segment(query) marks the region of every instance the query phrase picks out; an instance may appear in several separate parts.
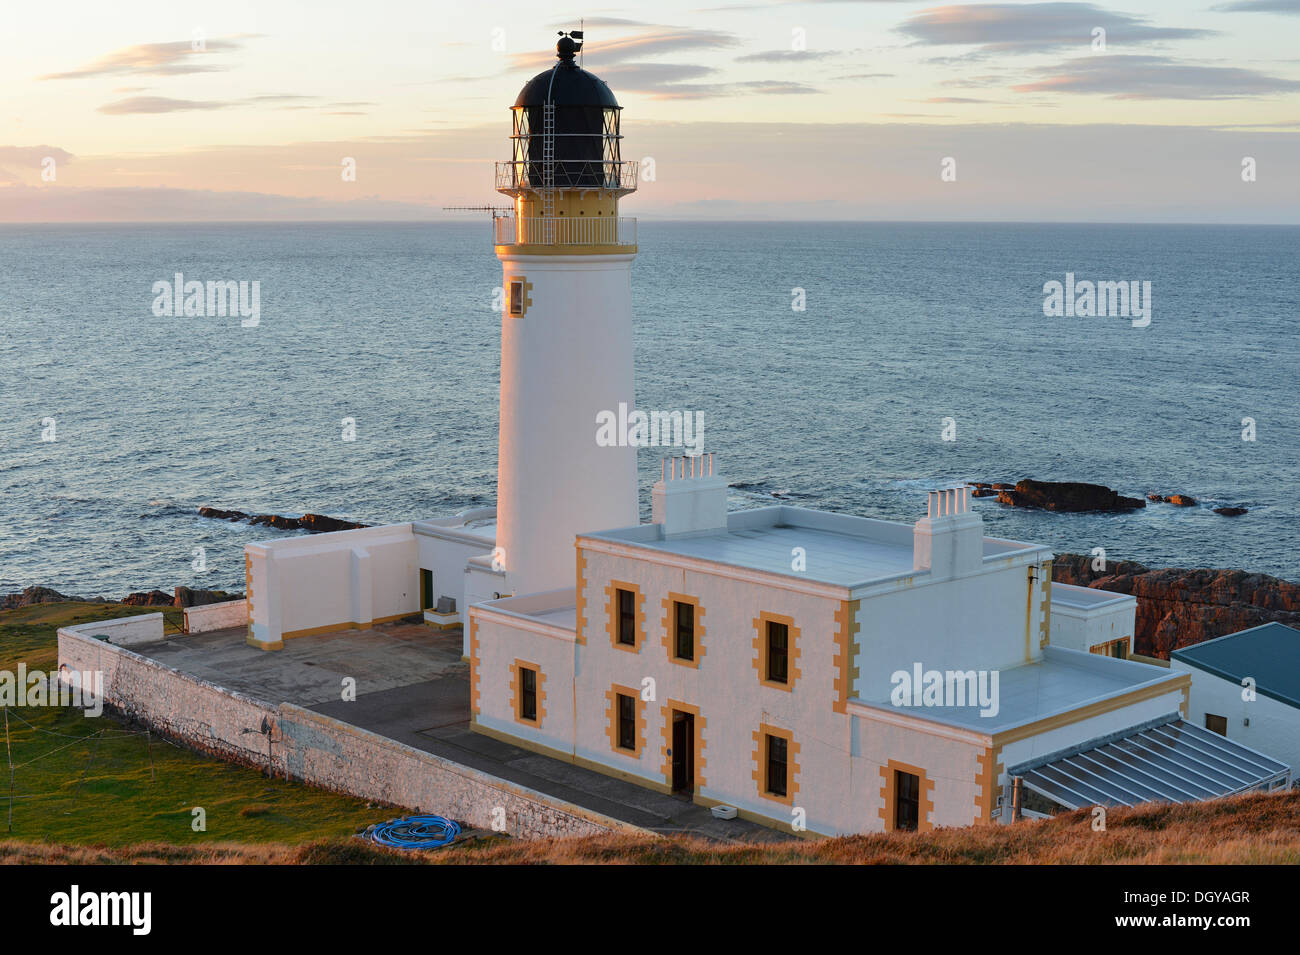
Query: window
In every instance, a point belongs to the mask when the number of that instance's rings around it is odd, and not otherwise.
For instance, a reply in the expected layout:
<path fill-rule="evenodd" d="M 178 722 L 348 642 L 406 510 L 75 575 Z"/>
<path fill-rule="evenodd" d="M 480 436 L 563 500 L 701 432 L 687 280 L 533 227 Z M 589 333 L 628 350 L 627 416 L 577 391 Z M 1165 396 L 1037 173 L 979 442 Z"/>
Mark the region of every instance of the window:
<path fill-rule="evenodd" d="M 636 702 L 634 697 L 620 693 L 616 696 L 617 704 L 617 739 L 619 748 L 636 751 Z"/>
<path fill-rule="evenodd" d="M 674 638 L 674 655 L 678 659 L 692 662 L 695 658 L 695 606 L 689 603 L 675 600 L 674 605 L 675 633 Z"/>
<path fill-rule="evenodd" d="M 616 592 L 618 620 L 617 625 L 617 640 L 620 645 L 634 646 L 636 642 L 635 609 L 636 594 L 632 591 L 620 588 Z"/>
<path fill-rule="evenodd" d="M 510 702 L 517 722 L 540 729 L 545 718 L 546 708 L 545 676 L 537 663 L 516 659 L 511 669 Z"/>
<path fill-rule="evenodd" d="M 509 287 L 509 315 L 517 317 L 523 315 L 524 309 L 524 292 L 523 281 L 519 280 L 511 280 Z"/>
<path fill-rule="evenodd" d="M 1222 736 L 1227 736 L 1227 721 L 1226 716 L 1217 715 L 1206 713 L 1205 718 L 1205 728 Z"/>
<path fill-rule="evenodd" d="M 917 831 L 919 822 L 920 796 L 920 778 L 913 773 L 895 770 L 895 830 Z"/>
<path fill-rule="evenodd" d="M 520 703 L 520 717 L 525 720 L 536 721 L 537 717 L 537 674 L 535 670 L 522 667 L 519 672 L 521 688 Z"/>
<path fill-rule="evenodd" d="M 767 793 L 775 796 L 786 797 L 787 791 L 788 744 L 786 738 L 769 734 L 766 737 L 767 762 L 766 777 Z"/>
<path fill-rule="evenodd" d="M 789 629 L 787 624 L 768 620 L 767 625 L 767 681 L 784 684 L 788 682 Z"/>

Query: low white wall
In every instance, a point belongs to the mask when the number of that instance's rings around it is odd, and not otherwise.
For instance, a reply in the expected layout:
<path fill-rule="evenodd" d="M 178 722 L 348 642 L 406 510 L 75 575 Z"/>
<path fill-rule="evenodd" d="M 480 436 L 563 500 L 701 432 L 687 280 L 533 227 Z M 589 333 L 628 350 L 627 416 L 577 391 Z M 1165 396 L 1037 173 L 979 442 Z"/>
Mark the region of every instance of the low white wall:
<path fill-rule="evenodd" d="M 159 612 L 146 614 L 78 625 L 59 629 L 61 635 L 65 630 L 91 637 L 103 635 L 108 637 L 108 642 L 118 646 L 127 646 L 164 640 L 164 615 Z"/>
<path fill-rule="evenodd" d="M 373 623 L 419 613 L 418 549 L 410 523 L 321 534 L 245 546 L 251 637 L 258 643 L 274 647 L 287 637 L 353 626 L 370 627 Z"/>
<path fill-rule="evenodd" d="M 1136 598 L 1129 595 L 1053 582 L 1052 589 L 1050 643 L 1060 648 L 1088 652 L 1094 647 L 1126 637 L 1130 640 L 1130 653 L 1135 632 Z"/>
<path fill-rule="evenodd" d="M 245 626 L 248 622 L 247 603 L 244 599 L 184 608 L 185 629 L 186 633 L 200 633 Z"/>

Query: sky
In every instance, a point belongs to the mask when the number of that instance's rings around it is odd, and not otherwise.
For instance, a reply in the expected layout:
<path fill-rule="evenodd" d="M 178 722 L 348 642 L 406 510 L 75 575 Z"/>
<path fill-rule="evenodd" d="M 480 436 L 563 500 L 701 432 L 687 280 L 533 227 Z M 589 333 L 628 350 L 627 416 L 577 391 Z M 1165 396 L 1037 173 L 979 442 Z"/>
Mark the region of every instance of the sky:
<path fill-rule="evenodd" d="M 623 157 L 643 162 L 641 189 L 622 203 L 622 214 L 666 218 L 1300 223 L 1300 0 L 1142 0 L 947 4 L 878 0 L 656 2 L 583 8 L 545 2 L 356 0 L 73 1 L 56 4 L 9 4 L 0 20 L 0 222 L 434 219 L 449 205 L 509 204 L 493 190 L 493 162 L 509 157 L 510 106 L 524 82 L 553 63 L 557 30 L 584 27 L 583 66 L 607 81 L 623 106 Z"/>

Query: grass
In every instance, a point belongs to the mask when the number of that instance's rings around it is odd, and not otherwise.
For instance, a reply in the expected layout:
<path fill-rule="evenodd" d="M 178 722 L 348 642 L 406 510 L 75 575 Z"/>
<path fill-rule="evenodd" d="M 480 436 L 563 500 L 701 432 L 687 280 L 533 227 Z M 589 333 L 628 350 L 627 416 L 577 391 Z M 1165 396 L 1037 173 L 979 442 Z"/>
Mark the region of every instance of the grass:
<path fill-rule="evenodd" d="M 365 801 L 262 775 L 257 769 L 233 765 L 168 743 L 106 715 L 94 719 L 73 708 L 23 707 L 8 710 L 15 783 L 11 831 L 7 831 L 9 820 L 9 775 L 4 752 L 0 749 L 0 839 L 68 846 L 137 847 L 127 851 L 164 854 L 190 847 L 201 853 L 258 852 L 235 843 L 277 844 L 270 854 L 291 852 L 294 845 L 342 839 L 367 825 L 399 814 L 389 807 L 368 808 Z M 0 612 L 0 670 L 16 671 L 20 660 L 30 670 L 57 670 L 57 627 L 154 611 L 158 609 L 69 602 L 39 605 Z M 181 609 L 165 608 L 169 631 L 179 628 Z M 193 829 L 195 807 L 206 813 L 206 832 Z M 0 859 L 16 851 L 12 843 L 0 850 Z"/>
<path fill-rule="evenodd" d="M 147 863 L 382 864 L 724 864 L 1300 864 L 1300 790 L 1271 795 L 1252 794 L 1219 801 L 1174 806 L 1154 805 L 1109 811 L 1106 831 L 1093 831 L 1090 811 L 1082 810 L 1045 821 L 940 830 L 927 833 L 893 833 L 785 843 L 743 843 L 723 845 L 685 837 L 661 838 L 625 835 L 545 840 L 490 840 L 428 853 L 401 853 L 354 840 L 327 839 L 297 846 L 212 844 L 201 846 L 143 844 L 117 849 L 0 843 L 0 862 Z"/>

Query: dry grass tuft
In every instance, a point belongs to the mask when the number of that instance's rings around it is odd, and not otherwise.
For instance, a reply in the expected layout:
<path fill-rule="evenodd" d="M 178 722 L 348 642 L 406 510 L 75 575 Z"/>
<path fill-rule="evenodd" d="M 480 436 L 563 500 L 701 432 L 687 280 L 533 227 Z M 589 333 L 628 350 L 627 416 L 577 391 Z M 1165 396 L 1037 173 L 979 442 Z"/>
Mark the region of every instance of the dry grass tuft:
<path fill-rule="evenodd" d="M 381 848 L 354 838 L 318 840 L 298 846 L 219 843 L 195 846 L 144 843 L 117 848 L 0 842 L 0 863 L 161 864 L 337 864 L 360 865 L 425 864 L 639 864 L 643 865 L 728 864 L 1300 864 L 1300 790 L 1271 795 L 1252 794 L 1214 802 L 1172 806 L 1154 805 L 1108 811 L 1106 831 L 1093 831 L 1090 812 L 1082 810 L 1040 822 L 938 830 L 922 834 L 896 833 L 843 837 L 813 841 L 720 844 L 687 837 L 659 838 L 622 833 L 599 837 L 525 841 L 489 838 L 430 853 L 407 853 Z"/>

